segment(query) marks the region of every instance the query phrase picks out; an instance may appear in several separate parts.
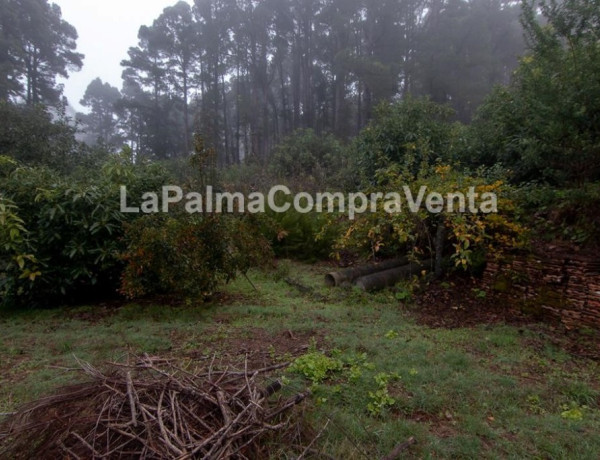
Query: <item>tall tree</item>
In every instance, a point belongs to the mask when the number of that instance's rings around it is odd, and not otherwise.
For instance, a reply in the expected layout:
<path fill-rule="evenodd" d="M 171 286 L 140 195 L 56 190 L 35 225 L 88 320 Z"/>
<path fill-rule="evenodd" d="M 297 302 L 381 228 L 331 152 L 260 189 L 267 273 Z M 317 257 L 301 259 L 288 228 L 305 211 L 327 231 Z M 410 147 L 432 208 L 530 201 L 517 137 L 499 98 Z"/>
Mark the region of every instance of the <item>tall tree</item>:
<path fill-rule="evenodd" d="M 183 131 L 186 153 L 190 153 L 190 144 L 191 143 L 189 105 L 190 91 L 196 86 L 198 77 L 198 62 L 200 51 L 198 29 L 193 17 L 190 5 L 184 1 L 180 1 L 176 5 L 166 8 L 154 24 L 158 34 L 164 37 L 159 46 L 166 63 L 168 80 L 181 100 L 183 107 Z"/>
<path fill-rule="evenodd" d="M 600 0 L 569 0 L 559 3 L 552 0 L 533 1 L 528 0 L 523 3 L 523 21 L 529 52 L 523 57 L 510 86 L 496 89 L 482 107 L 473 125 L 479 144 L 475 153 L 481 163 L 492 164 L 498 162 L 510 167 L 515 181 L 543 180 L 559 185 L 579 184 L 600 179 L 600 46 L 598 40 L 600 29 Z"/>
<path fill-rule="evenodd" d="M 427 16 L 420 34 L 417 52 L 415 74 L 417 81 L 415 91 L 420 94 L 430 95 L 435 102 L 451 104 L 462 121 L 469 121 L 477 108 L 495 84 L 507 84 L 513 69 L 518 65 L 518 56 L 525 50 L 519 20 L 520 8 L 512 2 L 493 0 L 451 0 L 446 2 L 436 4 L 436 8 Z"/>
<path fill-rule="evenodd" d="M 0 0 L 0 100 L 7 101 L 11 98 L 19 95 L 23 89 L 23 84 L 18 80 L 22 69 L 17 58 L 19 54 L 18 27 L 17 20 L 18 16 L 15 2 L 8 0 Z"/>
<path fill-rule="evenodd" d="M 138 147 L 140 155 L 148 157 L 152 156 L 163 159 L 180 155 L 185 147 L 182 147 L 181 124 L 177 124 L 176 103 L 172 98 L 171 87 L 168 77 L 168 64 L 163 52 L 167 45 L 168 41 L 161 28 L 154 26 L 141 26 L 138 34 L 139 42 L 138 46 L 128 49 L 129 59 L 122 61 L 121 65 L 125 67 L 123 74 L 123 92 L 125 99 L 119 106 L 123 109 L 129 109 L 141 122 L 136 125 L 143 130 L 138 136 L 140 142 Z"/>
<path fill-rule="evenodd" d="M 96 143 L 110 148 L 119 147 L 121 140 L 118 130 L 118 114 L 116 103 L 122 98 L 119 90 L 108 83 L 103 83 L 100 78 L 96 78 L 88 86 L 80 104 L 90 109 L 89 114 L 79 114 L 78 117 L 86 127 L 88 136 L 92 143 Z"/>
<path fill-rule="evenodd" d="M 164 128 L 164 120 L 177 124 L 181 138 L 189 142 L 190 119 L 194 117 L 196 131 L 218 155 L 219 164 L 233 163 L 250 156 L 266 162 L 269 153 L 281 138 L 298 129 L 311 128 L 318 134 L 330 132 L 347 139 L 356 134 L 369 120 L 375 106 L 381 101 L 407 97 L 413 93 L 431 95 L 437 102 L 451 102 L 463 119 L 467 119 L 493 84 L 505 81 L 516 64 L 520 31 L 513 3 L 502 0 L 194 0 L 192 9 L 183 1 L 165 10 L 152 26 L 140 28 L 140 45 L 130 50 L 130 58 L 124 62 L 126 82 L 140 98 L 136 107 L 148 116 L 153 113 L 147 101 L 154 101 L 154 113 L 162 113 L 163 125 L 152 127 L 149 117 L 144 123 L 149 137 Z"/>
<path fill-rule="evenodd" d="M 3 29 L 0 47 L 0 88 L 4 98 L 16 94 L 21 97 L 29 104 L 43 103 L 48 104 L 57 104 L 62 94 L 62 86 L 56 83 L 57 76 L 68 78 L 69 71 L 80 70 L 83 64 L 83 55 L 76 52 L 77 30 L 63 19 L 60 7 L 45 0 L 2 0 L 0 27 Z"/>

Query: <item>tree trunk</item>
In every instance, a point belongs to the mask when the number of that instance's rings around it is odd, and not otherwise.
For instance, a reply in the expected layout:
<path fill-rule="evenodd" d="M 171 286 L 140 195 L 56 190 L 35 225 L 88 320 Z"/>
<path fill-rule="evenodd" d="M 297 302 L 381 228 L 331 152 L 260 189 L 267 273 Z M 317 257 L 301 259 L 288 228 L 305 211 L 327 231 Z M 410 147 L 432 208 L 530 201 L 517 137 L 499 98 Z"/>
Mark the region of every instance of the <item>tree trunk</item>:
<path fill-rule="evenodd" d="M 435 277 L 438 278 L 442 277 L 443 273 L 443 254 L 446 232 L 446 228 L 443 216 L 439 216 L 437 227 L 435 242 Z"/>
<path fill-rule="evenodd" d="M 225 164 L 229 165 L 233 163 L 230 158 L 229 131 L 228 114 L 227 105 L 226 88 L 224 75 L 221 75 L 222 98 L 223 108 L 223 136 L 224 140 L 225 160 Z"/>
<path fill-rule="evenodd" d="M 185 143 L 184 143 L 186 151 L 185 152 L 186 157 L 190 155 L 191 149 L 190 145 L 189 118 L 188 90 L 188 79 L 187 70 L 184 66 L 183 73 L 183 91 L 184 113 L 184 129 Z"/>

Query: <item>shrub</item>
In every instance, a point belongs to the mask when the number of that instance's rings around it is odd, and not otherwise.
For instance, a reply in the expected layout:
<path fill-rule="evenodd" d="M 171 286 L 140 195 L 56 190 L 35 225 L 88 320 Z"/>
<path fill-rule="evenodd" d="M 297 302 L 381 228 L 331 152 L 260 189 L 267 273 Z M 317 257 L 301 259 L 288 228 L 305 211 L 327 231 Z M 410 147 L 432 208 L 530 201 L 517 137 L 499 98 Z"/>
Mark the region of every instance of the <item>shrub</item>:
<path fill-rule="evenodd" d="M 311 262 L 327 259 L 331 256 L 340 229 L 327 214 L 314 211 L 307 213 L 299 213 L 292 204 L 292 198 L 277 196 L 276 201 L 277 206 L 283 206 L 290 203 L 290 209 L 283 213 L 278 213 L 267 207 L 265 216 L 260 218 L 262 223 L 262 232 L 270 242 L 276 256 Z"/>
<path fill-rule="evenodd" d="M 0 186 L 0 193 L 3 197 L 4 217 L 7 224 L 2 226 L 2 246 L 0 250 L 0 259 L 7 261 L 0 269 L 3 302 L 21 305 L 50 305 L 58 302 L 88 300 L 97 295 L 116 295 L 123 263 L 118 256 L 123 249 L 122 235 L 124 220 L 135 218 L 122 214 L 119 208 L 119 184 L 127 184 L 137 190 L 148 187 L 156 187 L 165 180 L 152 168 L 123 164 L 118 175 L 109 162 L 95 177 L 65 177 L 45 167 L 17 167 Z"/>
<path fill-rule="evenodd" d="M 345 163 L 345 155 L 342 146 L 334 136 L 327 134 L 319 135 L 309 128 L 297 131 L 284 139 L 274 149 L 269 165 L 270 172 L 276 177 L 289 183 L 296 180 L 306 189 L 312 187 L 322 187 L 328 185 L 338 185 L 342 180 L 341 171 Z"/>
<path fill-rule="evenodd" d="M 560 2 L 550 0 L 534 1 L 523 1 L 523 23 L 530 50 L 522 59 L 510 86 L 496 89 L 480 109 L 473 123 L 474 139 L 473 155 L 477 162 L 487 165 L 498 162 L 513 170 L 513 181 L 543 180 L 554 185 L 567 186 L 600 179 L 600 53 L 598 38 L 598 2 L 594 0 L 575 0 Z"/>
<path fill-rule="evenodd" d="M 516 190 L 515 198 L 523 210 L 523 218 L 534 228 L 538 230 L 538 234 L 547 239 L 556 239 L 585 246 L 596 245 L 600 239 L 600 183 L 589 183 L 577 188 L 558 189 L 534 183 L 521 184 Z"/>
<path fill-rule="evenodd" d="M 33 165 L 46 165 L 62 171 L 71 170 L 75 160 L 81 157 L 81 146 L 75 139 L 76 129 L 63 114 L 51 113 L 48 108 L 40 105 L 33 106 L 17 105 L 0 100 L 0 155 L 6 155 L 24 164 Z"/>
<path fill-rule="evenodd" d="M 28 239 L 28 232 L 23 221 L 18 214 L 18 209 L 14 202 L 0 195 L 0 252 L 3 256 L 0 260 L 0 293 L 5 300 L 11 293 L 22 291 L 24 285 L 31 285 L 41 273 L 38 271 L 37 261 L 32 253 L 32 249 Z"/>
<path fill-rule="evenodd" d="M 166 294 L 187 297 L 205 297 L 211 295 L 221 282 L 227 282 L 235 278 L 238 272 L 245 273 L 253 266 L 262 264 L 268 260 L 270 253 L 268 243 L 257 231 L 249 217 L 239 216 L 225 216 L 218 214 L 208 215 L 183 215 L 175 217 L 162 215 L 153 215 L 145 216 L 127 225 L 125 237 L 127 248 L 123 255 L 126 266 L 122 277 L 121 292 L 127 296 L 133 298 L 153 294 Z"/>
<path fill-rule="evenodd" d="M 456 267 L 468 269 L 474 266 L 482 250 L 488 254 L 496 254 L 506 249 L 523 245 L 525 230 L 515 219 L 516 207 L 511 198 L 510 188 L 500 181 L 489 182 L 481 178 L 464 174 L 454 170 L 449 166 L 439 165 L 432 171 L 424 167 L 414 179 L 410 171 L 401 171 L 395 166 L 378 172 L 378 186 L 365 190 L 368 196 L 371 192 L 402 193 L 403 187 L 408 184 L 415 198 L 421 187 L 426 187 L 427 192 L 439 192 L 442 196 L 459 191 L 466 195 L 469 188 L 473 187 L 480 197 L 483 193 L 495 193 L 498 197 L 498 213 L 462 213 L 457 210 L 448 213 L 447 206 L 438 214 L 429 213 L 424 206 L 425 200 L 417 213 L 410 212 L 405 199 L 401 210 L 385 209 L 390 200 L 379 200 L 375 212 L 361 213 L 353 222 L 348 220 L 336 243 L 336 250 L 357 249 L 369 255 L 394 255 L 412 253 L 418 258 L 440 256 L 449 251 Z M 436 241 L 440 234 L 443 240 Z M 444 231 L 438 233 L 440 226 Z"/>
<path fill-rule="evenodd" d="M 119 244 L 118 239 L 122 218 L 118 208 L 118 196 L 111 192 L 110 188 L 96 184 L 76 183 L 71 184 L 41 168 L 19 168 L 11 177 L 4 190 L 16 203 L 14 207 L 26 230 L 21 246 L 25 246 L 37 263 L 36 277 L 26 276 L 27 272 L 19 274 L 11 270 L 5 270 L 5 276 L 11 280 L 7 285 L 5 295 L 12 302 L 22 303 L 53 302 L 59 299 L 73 298 L 94 286 L 99 290 L 109 289 L 118 277 L 118 266 L 116 256 Z"/>
<path fill-rule="evenodd" d="M 366 182 L 372 183 L 375 179 L 378 170 L 395 163 L 401 167 L 412 164 L 412 172 L 416 174 L 422 162 L 432 166 L 439 160 L 449 161 L 452 157 L 461 138 L 457 135 L 462 132 L 460 125 L 449 122 L 454 113 L 451 108 L 436 104 L 427 99 L 409 98 L 400 102 L 390 103 L 382 103 L 376 110 L 373 121 L 365 128 L 355 140 L 354 147 L 357 152 L 358 162 Z"/>
<path fill-rule="evenodd" d="M 329 258 L 333 250 L 335 239 L 335 228 L 328 227 L 325 233 L 321 231 L 328 221 L 326 215 L 313 212 L 304 215 L 292 208 L 288 211 L 280 214 L 270 213 L 277 228 L 277 235 L 272 239 L 273 250 L 277 256 L 313 262 Z"/>

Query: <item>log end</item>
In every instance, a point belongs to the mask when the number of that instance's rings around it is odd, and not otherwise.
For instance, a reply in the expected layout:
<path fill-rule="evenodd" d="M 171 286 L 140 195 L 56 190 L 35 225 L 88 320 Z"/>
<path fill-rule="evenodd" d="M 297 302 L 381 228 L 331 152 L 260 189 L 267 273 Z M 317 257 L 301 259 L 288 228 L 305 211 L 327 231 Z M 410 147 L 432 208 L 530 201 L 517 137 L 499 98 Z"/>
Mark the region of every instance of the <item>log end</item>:
<path fill-rule="evenodd" d="M 338 274 L 334 272 L 325 275 L 325 282 L 328 287 L 334 287 L 339 285 L 339 280 L 337 276 Z"/>

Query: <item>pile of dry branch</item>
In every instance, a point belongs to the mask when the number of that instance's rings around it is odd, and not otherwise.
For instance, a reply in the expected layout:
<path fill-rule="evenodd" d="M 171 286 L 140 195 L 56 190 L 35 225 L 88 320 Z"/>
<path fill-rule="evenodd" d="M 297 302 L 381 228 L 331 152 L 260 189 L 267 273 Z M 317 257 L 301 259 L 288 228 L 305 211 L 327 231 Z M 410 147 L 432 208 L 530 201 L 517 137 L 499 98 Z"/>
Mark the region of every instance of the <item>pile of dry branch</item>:
<path fill-rule="evenodd" d="M 179 368 L 167 361 L 146 356 L 129 365 L 112 364 L 110 372 L 101 372 L 85 363 L 80 363 L 88 382 L 63 388 L 54 395 L 29 404 L 0 425 L 0 458 L 57 458 L 88 459 L 92 458 L 205 459 L 237 459 L 270 457 L 270 453 L 265 450 L 266 441 L 285 436 L 288 430 L 298 430 L 290 420 L 292 408 L 308 397 L 308 391 L 288 398 L 272 397 L 282 386 L 278 380 L 268 380 L 274 372 L 287 366 L 283 364 L 249 371 L 247 362 L 238 369 L 215 370 L 212 363 L 192 371 Z"/>

